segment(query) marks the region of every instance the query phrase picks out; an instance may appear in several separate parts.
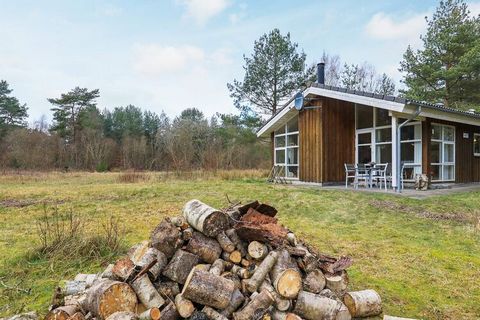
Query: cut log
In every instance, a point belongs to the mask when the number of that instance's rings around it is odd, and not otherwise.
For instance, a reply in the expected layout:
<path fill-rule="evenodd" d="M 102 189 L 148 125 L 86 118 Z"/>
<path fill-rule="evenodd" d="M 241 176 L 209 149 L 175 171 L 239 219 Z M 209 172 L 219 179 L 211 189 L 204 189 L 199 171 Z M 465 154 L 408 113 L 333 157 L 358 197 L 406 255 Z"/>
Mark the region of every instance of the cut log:
<path fill-rule="evenodd" d="M 326 286 L 327 288 L 331 290 L 341 299 L 342 299 L 346 292 L 348 285 L 349 280 L 348 275 L 346 271 L 342 271 L 336 274 L 325 274 Z"/>
<path fill-rule="evenodd" d="M 160 308 L 165 302 L 165 301 L 158 292 L 150 281 L 149 277 L 145 274 L 145 275 L 141 276 L 131 283 L 131 285 L 137 295 L 139 299 L 146 308 L 153 308 L 155 307 Z"/>
<path fill-rule="evenodd" d="M 164 307 L 161 311 L 160 320 L 176 320 L 180 318 L 180 316 L 177 311 L 174 302 L 170 302 L 169 304 Z"/>
<path fill-rule="evenodd" d="M 344 302 L 353 317 L 367 317 L 379 315 L 382 311 L 382 303 L 380 295 L 374 290 L 369 289 L 365 290 L 346 293 L 344 297 Z"/>
<path fill-rule="evenodd" d="M 208 263 L 212 263 L 219 258 L 222 252 L 222 249 L 217 241 L 211 238 L 210 238 L 199 232 L 194 232 L 193 236 L 188 243 L 185 250 L 198 256 L 202 260 Z"/>
<path fill-rule="evenodd" d="M 149 268 L 148 272 L 147 272 L 151 280 L 155 280 L 161 273 L 169 261 L 164 253 L 152 247 L 149 247 L 147 240 L 131 248 L 129 252 L 129 256 L 130 260 L 134 263 L 137 269 L 140 270 L 148 266 L 156 260 L 155 264 Z"/>
<path fill-rule="evenodd" d="M 384 315 L 383 318 L 383 320 L 416 320 L 418 319 L 411 318 L 397 317 L 388 315 Z"/>
<path fill-rule="evenodd" d="M 270 277 L 272 281 L 272 285 L 281 296 L 288 299 L 292 299 L 297 296 L 302 287 L 302 279 L 301 274 L 295 262 L 291 258 L 287 250 L 284 249 L 279 251 L 277 260 L 270 273 Z"/>
<path fill-rule="evenodd" d="M 199 270 L 207 272 L 210 270 L 211 266 L 211 264 L 197 264 L 193 269 Z"/>
<path fill-rule="evenodd" d="M 186 203 L 183 209 L 183 215 L 186 219 L 190 226 L 206 235 L 206 236 L 215 238 L 219 233 L 229 228 L 229 222 L 228 218 L 224 213 L 209 206 L 205 204 L 198 200 L 194 199 Z"/>
<path fill-rule="evenodd" d="M 247 279 L 251 277 L 253 273 L 254 269 L 248 268 L 243 268 L 237 265 L 234 265 L 231 270 L 231 272 L 243 279 Z"/>
<path fill-rule="evenodd" d="M 114 313 L 109 316 L 108 317 L 106 320 L 137 320 L 138 318 L 136 314 L 132 312 L 123 311 L 119 311 Z"/>
<path fill-rule="evenodd" d="M 224 265 L 224 260 L 220 259 L 218 259 L 214 261 L 209 270 L 209 272 L 217 276 L 220 276 L 224 271 L 225 266 Z"/>
<path fill-rule="evenodd" d="M 226 234 L 223 230 L 222 232 L 219 233 L 216 238 L 221 247 L 223 251 L 230 253 L 234 251 L 235 249 L 235 245 Z"/>
<path fill-rule="evenodd" d="M 178 216 L 174 217 L 171 217 L 170 220 L 174 226 L 175 226 L 183 230 L 184 230 L 189 227 L 189 225 L 183 216 Z"/>
<path fill-rule="evenodd" d="M 228 306 L 221 312 L 222 315 L 228 318 L 244 303 L 245 299 L 244 295 L 243 295 L 239 289 L 236 289 L 233 293 Z"/>
<path fill-rule="evenodd" d="M 235 286 L 237 289 L 241 289 L 242 287 L 240 277 L 236 274 L 232 273 L 234 272 L 228 271 L 230 272 L 224 272 L 221 276 L 234 282 Z"/>
<path fill-rule="evenodd" d="M 217 311 L 210 307 L 206 306 L 202 309 L 202 312 L 207 315 L 207 317 L 211 320 L 228 320 L 228 319 Z"/>
<path fill-rule="evenodd" d="M 247 268 L 251 266 L 254 262 L 244 258 L 242 258 L 240 263 L 243 267 Z"/>
<path fill-rule="evenodd" d="M 86 291 L 84 291 L 74 295 L 68 295 L 64 296 L 64 305 L 66 306 L 70 305 L 74 305 L 78 306 L 80 310 L 82 310 L 86 309 L 86 299 L 87 295 Z"/>
<path fill-rule="evenodd" d="M 298 245 L 298 241 L 294 233 L 290 232 L 287 235 L 287 241 L 288 241 L 290 245 L 294 247 Z"/>
<path fill-rule="evenodd" d="M 191 320 L 209 320 L 208 316 L 203 312 L 201 311 L 195 311 L 193 315 L 188 319 Z"/>
<path fill-rule="evenodd" d="M 85 320 L 85 317 L 83 313 L 79 311 L 78 311 L 73 314 L 73 315 L 68 318 L 68 320 Z"/>
<path fill-rule="evenodd" d="M 134 277 L 135 265 L 127 256 L 116 261 L 112 270 L 112 275 L 113 273 L 114 278 L 124 282 L 129 280 L 133 278 Z"/>
<path fill-rule="evenodd" d="M 352 318 L 352 317 L 348 309 L 345 304 L 341 301 L 336 300 L 339 302 L 339 306 L 337 312 L 337 314 L 335 320 L 351 320 Z"/>
<path fill-rule="evenodd" d="M 298 295 L 295 307 L 294 312 L 295 313 L 308 320 L 326 319 L 327 320 L 331 319 L 335 319 L 337 312 L 339 308 L 339 303 L 335 300 L 324 297 L 305 291 L 301 291 Z"/>
<path fill-rule="evenodd" d="M 190 317 L 193 313 L 195 310 L 193 303 L 189 300 L 185 298 L 184 298 L 182 294 L 178 294 L 175 298 L 175 304 L 177 311 L 180 315 L 181 317 L 186 318 Z"/>
<path fill-rule="evenodd" d="M 263 316 L 268 310 L 270 306 L 274 303 L 274 299 L 268 290 L 262 290 L 261 292 L 251 299 L 251 301 L 243 308 L 240 311 L 233 313 L 233 318 L 236 320 L 244 320 L 257 319 Z"/>
<path fill-rule="evenodd" d="M 139 320 L 159 320 L 161 315 L 159 308 L 151 308 L 149 309 L 148 309 L 138 315 Z"/>
<path fill-rule="evenodd" d="M 249 209 L 249 212 L 241 218 L 241 220 L 234 225 L 235 230 L 240 238 L 247 241 L 258 241 L 271 244 L 276 247 L 281 245 L 286 242 L 286 237 L 289 231 L 278 223 L 276 218 L 270 217 L 257 212 L 253 209 Z"/>
<path fill-rule="evenodd" d="M 265 279 L 268 274 L 273 267 L 276 263 L 278 258 L 278 253 L 275 251 L 271 251 L 267 256 L 261 263 L 255 271 L 251 278 L 244 280 L 245 286 L 248 291 L 254 293 L 258 288 Z"/>
<path fill-rule="evenodd" d="M 248 248 L 248 253 L 253 259 L 257 260 L 261 260 L 267 256 L 268 252 L 268 247 L 264 244 L 260 242 L 256 241 L 253 241 L 249 243 Z"/>
<path fill-rule="evenodd" d="M 86 309 L 90 311 L 94 316 L 100 319 L 105 319 L 110 315 L 118 311 L 135 312 L 137 305 L 137 296 L 131 287 L 126 283 L 105 279 L 94 284 L 87 292 Z"/>
<path fill-rule="evenodd" d="M 74 279 L 74 281 L 81 281 L 86 283 L 87 288 L 91 287 L 93 284 L 101 278 L 101 275 L 99 274 L 77 274 Z"/>
<path fill-rule="evenodd" d="M 154 285 L 157 290 L 162 296 L 163 297 L 173 301 L 176 295 L 180 293 L 180 291 L 178 283 L 174 281 L 161 279 L 163 280 L 159 281 L 158 281 L 154 283 Z"/>
<path fill-rule="evenodd" d="M 171 223 L 168 218 L 162 221 L 151 233 L 151 246 L 164 253 L 168 257 L 166 258 L 171 258 L 182 244 L 181 238 L 181 234 L 177 227 Z"/>
<path fill-rule="evenodd" d="M 189 227 L 182 231 L 182 240 L 187 241 L 189 241 L 192 237 L 194 232 L 193 228 L 191 228 Z"/>
<path fill-rule="evenodd" d="M 284 298 L 278 294 L 270 283 L 266 280 L 261 284 L 261 285 L 259 289 L 260 291 L 265 289 L 268 290 L 274 299 L 275 303 L 274 304 L 276 309 L 280 311 L 286 311 L 290 309 L 291 305 L 291 301 L 287 299 Z"/>
<path fill-rule="evenodd" d="M 73 305 L 69 305 L 67 306 L 62 306 L 55 309 L 51 311 L 46 315 L 45 320 L 66 320 L 72 316 L 77 312 L 79 311 L 79 310 L 78 306 Z"/>
<path fill-rule="evenodd" d="M 261 204 L 254 208 L 256 211 L 262 214 L 272 217 L 276 216 L 276 215 L 278 211 L 277 209 L 267 204 L 261 203 L 263 204 Z"/>
<path fill-rule="evenodd" d="M 240 263 L 242 259 L 242 255 L 240 251 L 238 250 L 234 250 L 233 252 L 229 253 L 229 261 L 230 261 L 235 264 L 239 264 Z"/>
<path fill-rule="evenodd" d="M 306 291 L 313 293 L 318 294 L 325 288 L 326 282 L 325 277 L 321 270 L 317 269 L 308 273 L 304 279 L 303 280 L 303 290 Z"/>
<path fill-rule="evenodd" d="M 198 256 L 183 250 L 179 249 L 174 255 L 164 270 L 163 275 L 172 280 L 178 283 L 183 284 L 188 276 L 193 267 L 197 265 L 200 260 Z"/>
<path fill-rule="evenodd" d="M 232 281 L 220 276 L 216 276 L 207 272 L 193 269 L 184 285 L 182 293 L 184 297 L 194 302 L 213 307 L 213 308 L 222 309 L 226 308 L 229 304 L 230 300 L 235 289 L 235 285 Z"/>
<path fill-rule="evenodd" d="M 72 280 L 74 281 L 67 281 L 65 282 L 64 291 L 63 291 L 65 295 L 75 295 L 80 293 L 86 290 L 87 289 L 87 285 L 86 282 L 82 281 L 78 281 Z"/>
<path fill-rule="evenodd" d="M 6 318 L 6 320 L 37 320 L 39 319 L 38 314 L 34 311 L 25 313 L 19 314 L 17 314 L 9 318 Z"/>
<path fill-rule="evenodd" d="M 229 238 L 234 244 L 237 250 L 240 251 L 242 257 L 246 255 L 247 253 L 245 246 L 239 237 L 235 229 L 230 229 L 225 231 L 226 234 Z"/>
<path fill-rule="evenodd" d="M 299 316 L 293 313 L 289 313 L 277 310 L 273 310 L 271 316 L 273 320 L 301 320 L 303 319 Z"/>
<path fill-rule="evenodd" d="M 112 280 L 115 280 L 115 277 L 113 273 L 114 264 L 109 264 L 102 273 L 101 272 L 100 278 L 104 278 Z"/>

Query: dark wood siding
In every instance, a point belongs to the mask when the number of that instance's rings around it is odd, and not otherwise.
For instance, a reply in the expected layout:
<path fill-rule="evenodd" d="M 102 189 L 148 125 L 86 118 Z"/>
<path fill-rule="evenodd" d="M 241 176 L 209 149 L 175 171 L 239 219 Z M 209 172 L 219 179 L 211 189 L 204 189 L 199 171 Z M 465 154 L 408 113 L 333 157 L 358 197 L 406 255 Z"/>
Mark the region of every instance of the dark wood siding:
<path fill-rule="evenodd" d="M 323 182 L 337 182 L 344 181 L 345 178 L 344 163 L 354 163 L 355 159 L 355 113 L 354 104 L 349 102 L 333 99 L 325 98 L 323 106 L 323 155 L 322 159 L 323 165 Z"/>
<path fill-rule="evenodd" d="M 431 124 L 434 123 L 450 125 L 455 127 L 456 136 L 455 139 L 455 182 L 459 183 L 480 182 L 480 157 L 475 157 L 473 151 L 473 133 L 480 133 L 480 127 L 453 122 L 427 118 L 422 125 L 422 158 L 423 172 L 429 174 L 430 172 L 430 152 L 429 148 L 431 139 Z M 468 138 L 463 137 L 464 133 L 468 134 Z"/>
<path fill-rule="evenodd" d="M 319 108 L 303 110 L 299 114 L 299 175 L 300 181 L 311 182 L 322 182 L 322 163 L 321 159 L 322 149 L 322 101 L 318 100 L 313 102 L 314 105 L 319 106 Z"/>

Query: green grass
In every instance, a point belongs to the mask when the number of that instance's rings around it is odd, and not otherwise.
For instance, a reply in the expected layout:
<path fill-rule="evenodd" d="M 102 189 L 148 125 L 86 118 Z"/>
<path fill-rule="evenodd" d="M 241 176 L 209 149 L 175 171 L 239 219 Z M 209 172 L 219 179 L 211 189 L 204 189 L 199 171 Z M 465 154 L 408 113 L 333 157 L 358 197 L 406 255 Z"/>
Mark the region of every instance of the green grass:
<path fill-rule="evenodd" d="M 417 200 L 389 195 L 266 184 L 257 174 L 248 173 L 248 178 L 241 178 L 242 173 L 232 174 L 220 173 L 213 177 L 191 175 L 187 178 L 167 178 L 153 173 L 135 183 L 119 183 L 119 173 L 89 173 L 4 175 L 0 180 L 0 201 L 10 206 L 0 206 L 0 316 L 33 309 L 45 314 L 54 286 L 80 272 L 98 272 L 107 262 L 115 259 L 108 253 L 93 260 L 75 256 L 52 260 L 32 253 L 40 246 L 36 233 L 36 220 L 44 214 L 44 202 L 49 209 L 58 200 L 58 211 L 65 212 L 72 211 L 82 216 L 89 228 L 94 229 L 112 215 L 118 217 L 127 230 L 126 241 L 128 246 L 147 238 L 152 228 L 165 216 L 179 214 L 183 203 L 195 197 L 217 208 L 227 205 L 226 193 L 231 200 L 258 199 L 278 207 L 281 222 L 323 252 L 336 255 L 351 255 L 355 263 L 349 270 L 352 289 L 374 288 L 382 295 L 385 314 L 428 319 L 476 319 L 480 317 L 480 241 L 479 219 L 480 191 Z M 19 207 L 11 205 L 22 201 L 30 205 Z"/>

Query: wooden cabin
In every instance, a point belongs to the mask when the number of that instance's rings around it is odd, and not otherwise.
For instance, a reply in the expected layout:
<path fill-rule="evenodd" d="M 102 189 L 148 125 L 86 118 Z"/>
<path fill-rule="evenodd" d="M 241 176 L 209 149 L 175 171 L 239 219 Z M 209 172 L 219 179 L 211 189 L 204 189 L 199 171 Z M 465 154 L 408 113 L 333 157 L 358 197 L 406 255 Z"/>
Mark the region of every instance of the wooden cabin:
<path fill-rule="evenodd" d="M 302 106 L 298 107 L 298 101 L 293 97 L 271 118 L 257 131 L 257 137 L 271 138 L 272 148 L 272 165 L 283 166 L 283 173 L 286 179 L 323 184 L 333 184 L 345 181 L 345 173 L 344 164 L 371 163 L 388 163 L 391 171 L 392 185 L 395 187 L 399 178 L 405 181 L 413 180 L 416 174 L 427 174 L 433 183 L 463 183 L 480 182 L 480 114 L 473 111 L 462 111 L 448 108 L 438 105 L 396 97 L 373 94 L 324 85 L 323 65 L 319 64 L 318 81 L 297 96 L 303 98 Z"/>

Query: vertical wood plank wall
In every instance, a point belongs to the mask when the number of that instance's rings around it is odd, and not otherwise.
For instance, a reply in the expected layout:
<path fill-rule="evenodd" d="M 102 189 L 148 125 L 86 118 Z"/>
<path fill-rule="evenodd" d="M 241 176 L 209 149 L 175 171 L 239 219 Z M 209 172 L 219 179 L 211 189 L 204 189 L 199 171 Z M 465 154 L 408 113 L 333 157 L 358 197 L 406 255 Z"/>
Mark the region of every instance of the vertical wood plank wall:
<path fill-rule="evenodd" d="M 309 182 L 322 182 L 322 163 L 321 159 L 322 149 L 322 114 L 323 108 L 321 100 L 317 100 L 312 103 L 320 108 L 303 110 L 299 114 L 299 177 L 300 181 Z"/>
<path fill-rule="evenodd" d="M 323 165 L 323 182 L 340 182 L 345 180 L 345 174 L 344 163 L 354 163 L 355 159 L 355 111 L 354 104 L 349 102 L 333 99 L 325 98 L 323 109 L 323 155 L 322 159 Z"/>
<path fill-rule="evenodd" d="M 345 176 L 344 169 L 344 163 L 353 163 L 355 158 L 355 136 L 355 127 L 354 104 L 338 100 L 325 98 L 325 99 L 313 101 L 313 105 L 320 106 L 320 108 L 302 110 L 299 115 L 299 130 L 300 148 L 299 150 L 300 180 L 307 182 L 339 182 L 344 181 Z"/>
<path fill-rule="evenodd" d="M 475 157 L 473 151 L 473 133 L 480 133 L 480 127 L 447 121 L 427 118 L 422 124 L 422 165 L 424 173 L 429 174 L 430 172 L 430 162 L 431 123 L 434 123 L 450 125 L 455 127 L 455 183 L 461 183 L 480 182 L 480 157 Z M 468 134 L 468 138 L 463 137 L 464 132 Z"/>

